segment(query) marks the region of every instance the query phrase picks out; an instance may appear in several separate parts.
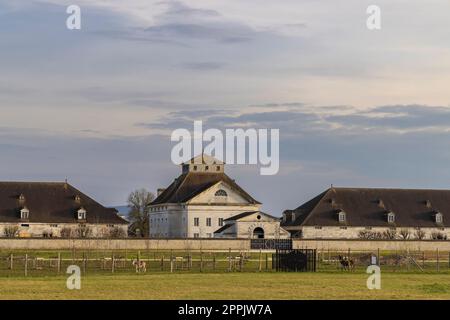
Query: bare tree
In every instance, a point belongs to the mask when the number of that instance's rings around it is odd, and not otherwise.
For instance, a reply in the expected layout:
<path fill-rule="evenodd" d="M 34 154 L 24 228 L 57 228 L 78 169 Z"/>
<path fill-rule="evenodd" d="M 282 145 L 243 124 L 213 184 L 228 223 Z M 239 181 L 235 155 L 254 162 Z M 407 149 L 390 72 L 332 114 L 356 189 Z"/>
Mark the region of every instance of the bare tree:
<path fill-rule="evenodd" d="M 410 235 L 410 231 L 407 229 L 401 229 L 399 235 L 400 233 L 400 237 L 404 240 L 405 240 L 409 239 Z"/>
<path fill-rule="evenodd" d="M 421 240 L 423 240 L 425 238 L 426 234 L 423 230 L 418 229 L 417 231 L 416 229 L 415 235 L 416 239 Z"/>
<path fill-rule="evenodd" d="M 143 189 L 136 190 L 131 193 L 128 198 L 128 207 L 130 208 L 129 215 L 132 224 L 132 228 L 135 233 L 137 237 L 147 237 L 149 234 L 149 218 L 150 206 L 152 202 L 155 198 L 154 194 L 143 188 Z"/>
<path fill-rule="evenodd" d="M 17 235 L 18 231 L 18 226 L 8 226 L 4 228 L 4 236 L 10 238 L 15 237 Z"/>

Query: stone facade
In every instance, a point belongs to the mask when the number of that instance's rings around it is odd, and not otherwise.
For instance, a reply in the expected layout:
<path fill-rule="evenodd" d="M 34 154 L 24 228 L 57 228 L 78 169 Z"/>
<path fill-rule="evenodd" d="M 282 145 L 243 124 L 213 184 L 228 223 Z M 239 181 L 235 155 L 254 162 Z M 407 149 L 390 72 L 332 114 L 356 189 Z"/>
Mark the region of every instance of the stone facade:
<path fill-rule="evenodd" d="M 227 219 L 224 227 L 215 232 L 214 238 L 256 238 L 261 237 L 267 239 L 283 239 L 290 238 L 290 233 L 281 228 L 279 219 L 258 211 L 246 213 Z"/>

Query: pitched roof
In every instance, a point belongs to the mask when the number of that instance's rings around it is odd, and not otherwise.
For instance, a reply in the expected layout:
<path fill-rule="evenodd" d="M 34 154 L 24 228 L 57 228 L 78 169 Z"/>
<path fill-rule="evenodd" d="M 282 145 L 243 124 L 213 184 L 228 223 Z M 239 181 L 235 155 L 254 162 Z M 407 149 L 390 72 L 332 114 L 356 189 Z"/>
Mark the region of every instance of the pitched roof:
<path fill-rule="evenodd" d="M 259 202 L 254 199 L 238 185 L 237 185 L 235 181 L 222 172 L 188 172 L 181 175 L 152 202 L 152 204 L 173 203 L 183 203 L 188 201 L 202 192 L 219 182 L 223 182 L 240 194 L 250 203 L 259 204 Z"/>
<path fill-rule="evenodd" d="M 214 233 L 220 233 L 229 228 L 233 225 L 231 224 L 227 224 L 223 226 L 218 229 L 219 230 L 214 231 Z"/>
<path fill-rule="evenodd" d="M 76 215 L 77 210 L 83 207 L 87 212 L 86 223 L 127 224 L 127 221 L 119 217 L 116 209 L 105 207 L 72 186 L 63 182 L 0 182 L 0 222 L 23 222 L 20 218 L 20 209 L 26 207 L 30 212 L 28 221 L 32 223 L 34 222 L 47 223 L 77 223 Z M 19 198 L 22 194 L 22 200 Z M 80 198 L 76 201 L 77 196 Z"/>
<path fill-rule="evenodd" d="M 346 226 L 372 226 L 387 227 L 393 225 L 387 222 L 387 213 L 392 211 L 395 215 L 395 227 L 437 227 L 434 217 L 437 211 L 442 213 L 444 220 L 442 226 L 450 226 L 450 190 L 408 189 L 359 188 L 342 188 L 334 187 L 329 189 L 292 211 L 296 214 L 296 220 L 283 222 L 281 226 L 341 226 L 337 218 L 337 212 L 342 211 L 346 213 Z"/>
<path fill-rule="evenodd" d="M 248 216 L 253 215 L 253 214 L 258 213 L 262 215 L 264 215 L 270 218 L 277 220 L 279 220 L 279 218 L 275 217 L 263 212 L 257 211 L 250 211 L 248 212 L 244 212 L 231 217 L 224 220 L 225 221 L 235 221 Z"/>

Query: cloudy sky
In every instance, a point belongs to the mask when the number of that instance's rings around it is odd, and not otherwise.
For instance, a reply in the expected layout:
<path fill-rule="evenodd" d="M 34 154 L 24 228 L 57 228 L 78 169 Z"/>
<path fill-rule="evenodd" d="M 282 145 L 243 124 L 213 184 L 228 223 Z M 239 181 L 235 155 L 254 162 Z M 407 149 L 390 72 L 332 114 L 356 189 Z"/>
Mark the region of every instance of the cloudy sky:
<path fill-rule="evenodd" d="M 293 208 L 333 184 L 338 186 L 404 187 L 415 188 L 450 188 L 450 2 L 443 0 L 420 1 L 356 0 L 343 1 L 285 0 L 270 1 L 250 0 L 191 0 L 187 1 L 115 0 L 25 1 L 0 0 L 0 180 L 68 180 L 106 205 L 124 205 L 129 191 L 143 186 L 151 190 L 166 186 L 179 174 L 179 168 L 170 161 L 170 132 L 176 128 L 192 129 L 194 120 L 203 120 L 206 128 L 280 128 L 280 173 L 274 176 L 260 176 L 257 166 L 231 166 L 227 173 L 264 205 L 264 210 L 278 216 L 284 209 Z M 381 7 L 382 30 L 371 31 L 366 28 L 366 9 L 371 3 Z M 66 29 L 66 7 L 73 4 L 81 6 L 82 30 Z"/>

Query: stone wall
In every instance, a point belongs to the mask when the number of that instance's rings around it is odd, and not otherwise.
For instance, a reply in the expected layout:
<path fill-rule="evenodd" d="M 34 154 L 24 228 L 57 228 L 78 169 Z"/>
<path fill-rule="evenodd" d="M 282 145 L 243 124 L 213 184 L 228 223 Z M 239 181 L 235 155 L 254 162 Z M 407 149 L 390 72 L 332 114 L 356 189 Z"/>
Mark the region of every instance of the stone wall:
<path fill-rule="evenodd" d="M 69 250 L 73 249 L 86 250 L 185 250 L 245 250 L 250 250 L 250 240 L 246 239 L 14 239 L 0 238 L 0 250 L 37 249 L 44 250 Z M 355 251 L 359 250 L 363 251 L 390 250 L 401 250 L 434 251 L 438 249 L 442 251 L 450 251 L 450 241 L 433 241 L 427 240 L 423 241 L 413 240 L 406 241 L 398 240 L 393 240 L 389 241 L 383 240 L 316 240 L 294 239 L 293 244 L 294 249 L 306 248 L 324 250 L 340 250 L 345 251 L 349 249 Z"/>

